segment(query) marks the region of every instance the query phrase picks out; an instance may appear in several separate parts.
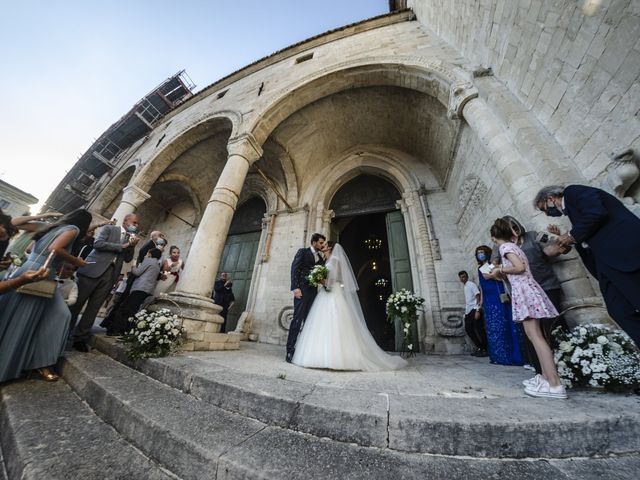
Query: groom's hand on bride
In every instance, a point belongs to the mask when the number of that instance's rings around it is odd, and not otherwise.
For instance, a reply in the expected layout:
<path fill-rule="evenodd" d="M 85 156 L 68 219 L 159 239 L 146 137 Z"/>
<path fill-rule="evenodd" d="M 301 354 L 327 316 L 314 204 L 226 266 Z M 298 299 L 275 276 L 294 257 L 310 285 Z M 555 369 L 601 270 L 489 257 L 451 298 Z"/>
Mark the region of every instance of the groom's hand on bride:
<path fill-rule="evenodd" d="M 296 298 L 300 298 L 302 297 L 302 293 L 301 289 L 297 288 L 293 290 L 294 296 Z"/>

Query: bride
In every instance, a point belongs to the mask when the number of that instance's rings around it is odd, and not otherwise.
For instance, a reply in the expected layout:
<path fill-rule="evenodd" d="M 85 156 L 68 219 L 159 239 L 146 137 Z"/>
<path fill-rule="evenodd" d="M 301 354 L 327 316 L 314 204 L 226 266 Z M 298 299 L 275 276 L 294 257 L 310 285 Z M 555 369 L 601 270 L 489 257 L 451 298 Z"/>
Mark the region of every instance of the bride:
<path fill-rule="evenodd" d="M 403 367 L 408 363 L 400 357 L 388 355 L 376 343 L 369 331 L 357 295 L 357 282 L 348 259 L 343 248 L 337 243 L 328 241 L 324 251 L 327 258 L 326 266 L 329 272 L 325 287 L 320 289 L 305 321 L 304 327 L 297 341 L 292 363 L 304 367 L 340 370 L 354 370 L 371 371 L 394 370 Z"/>

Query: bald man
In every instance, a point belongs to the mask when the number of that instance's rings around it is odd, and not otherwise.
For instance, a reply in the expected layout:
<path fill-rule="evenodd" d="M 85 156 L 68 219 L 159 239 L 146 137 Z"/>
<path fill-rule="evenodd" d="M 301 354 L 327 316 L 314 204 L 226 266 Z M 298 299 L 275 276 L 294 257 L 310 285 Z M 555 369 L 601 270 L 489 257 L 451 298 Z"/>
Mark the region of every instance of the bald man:
<path fill-rule="evenodd" d="M 149 240 L 142 245 L 138 253 L 137 261 L 137 265 L 140 265 L 144 260 L 148 252 L 153 248 L 158 248 L 162 251 L 164 251 L 164 247 L 166 246 L 167 242 L 165 235 L 160 231 L 152 231 L 149 236 Z"/>
<path fill-rule="evenodd" d="M 72 316 L 71 327 L 75 325 L 77 317 L 85 304 L 88 304 L 77 326 L 73 332 L 73 348 L 82 352 L 89 352 L 88 344 L 91 336 L 91 329 L 101 306 L 114 284 L 121 271 L 123 263 L 130 262 L 133 258 L 135 245 L 140 241 L 136 234 L 138 230 L 139 222 L 138 216 L 134 214 L 127 214 L 121 226 L 111 225 L 105 225 L 99 229 L 94 242 L 93 249 L 86 259 L 87 265 L 77 270 L 78 296 L 76 303 L 71 309 Z"/>

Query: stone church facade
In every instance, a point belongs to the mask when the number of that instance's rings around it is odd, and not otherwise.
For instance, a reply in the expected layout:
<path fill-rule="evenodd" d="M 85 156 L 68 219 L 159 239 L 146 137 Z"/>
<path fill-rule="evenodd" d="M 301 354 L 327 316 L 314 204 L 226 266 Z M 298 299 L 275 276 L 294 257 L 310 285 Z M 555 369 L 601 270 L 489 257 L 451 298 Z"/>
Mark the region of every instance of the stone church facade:
<path fill-rule="evenodd" d="M 175 108 L 143 139 L 119 155 L 117 168 L 103 177 L 86 204 L 93 213 L 120 221 L 126 213 L 138 212 L 144 231 L 162 230 L 187 260 L 176 291 L 158 302 L 183 313 L 193 349 L 237 348 L 237 336 L 219 334 L 219 307 L 208 300 L 218 271 L 231 271 L 241 307 L 233 320 L 237 331 L 263 342 L 283 344 L 293 308 L 288 275 L 291 259 L 316 230 L 344 243 L 361 285 L 361 302 L 378 342 L 393 350 L 393 330 L 384 321 L 384 298 L 392 290 L 407 286 L 427 299 L 417 326 L 421 352 L 458 353 L 464 348 L 463 293 L 456 274 L 462 268 L 474 273 L 473 248 L 490 242 L 488 229 L 496 217 L 511 213 L 530 229 L 545 227 L 548 220 L 533 210 L 532 199 L 539 188 L 548 184 L 584 183 L 612 190 L 634 209 L 640 199 L 637 161 L 633 153 L 640 145 L 640 1 L 598 1 L 411 0 L 390 2 L 391 13 L 331 31 L 279 51 L 216 82 Z M 556 262 L 571 322 L 600 321 L 607 319 L 598 290 L 574 254 Z"/>

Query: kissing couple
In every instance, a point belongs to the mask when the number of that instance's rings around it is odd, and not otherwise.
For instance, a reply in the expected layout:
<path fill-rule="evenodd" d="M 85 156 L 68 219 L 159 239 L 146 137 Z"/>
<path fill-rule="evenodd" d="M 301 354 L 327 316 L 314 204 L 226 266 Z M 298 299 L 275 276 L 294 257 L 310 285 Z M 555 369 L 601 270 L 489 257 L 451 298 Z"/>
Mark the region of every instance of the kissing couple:
<path fill-rule="evenodd" d="M 291 290 L 294 296 L 294 312 L 288 335 L 286 361 L 303 367 L 357 371 L 378 371 L 399 369 L 406 365 L 406 361 L 400 357 L 387 354 L 378 346 L 368 329 L 358 298 L 358 284 L 347 255 L 341 245 L 332 241 L 327 241 L 325 236 L 315 232 L 311 237 L 310 247 L 298 249 L 291 266 Z M 324 289 L 310 285 L 308 277 L 313 268 L 318 265 L 326 265 L 328 273 Z"/>

